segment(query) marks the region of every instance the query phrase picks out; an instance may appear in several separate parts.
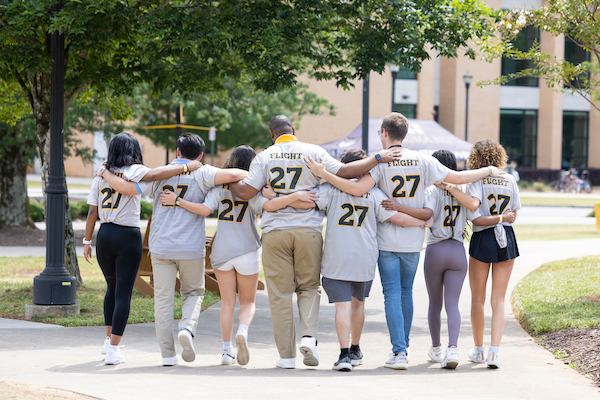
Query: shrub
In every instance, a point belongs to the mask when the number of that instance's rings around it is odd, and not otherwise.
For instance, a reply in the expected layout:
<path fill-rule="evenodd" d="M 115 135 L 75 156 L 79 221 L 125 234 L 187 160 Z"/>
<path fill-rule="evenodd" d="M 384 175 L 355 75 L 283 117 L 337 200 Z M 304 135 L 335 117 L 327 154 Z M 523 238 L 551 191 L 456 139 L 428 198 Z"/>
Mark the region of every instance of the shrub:
<path fill-rule="evenodd" d="M 545 192 L 546 190 L 546 184 L 543 182 L 533 182 L 533 183 L 532 187 L 534 191 L 539 192 Z"/>
<path fill-rule="evenodd" d="M 35 201 L 29 201 L 29 209 L 31 217 L 32 218 L 34 222 L 39 222 L 44 221 L 44 207 L 42 203 Z"/>
<path fill-rule="evenodd" d="M 89 204 L 87 204 L 87 200 L 81 200 L 76 202 L 70 203 L 70 207 L 71 215 L 72 219 L 82 218 L 85 219 L 89 210 Z"/>
<path fill-rule="evenodd" d="M 141 219 L 146 220 L 152 215 L 153 204 L 149 202 L 145 201 L 141 201 L 141 208 L 140 217 Z"/>

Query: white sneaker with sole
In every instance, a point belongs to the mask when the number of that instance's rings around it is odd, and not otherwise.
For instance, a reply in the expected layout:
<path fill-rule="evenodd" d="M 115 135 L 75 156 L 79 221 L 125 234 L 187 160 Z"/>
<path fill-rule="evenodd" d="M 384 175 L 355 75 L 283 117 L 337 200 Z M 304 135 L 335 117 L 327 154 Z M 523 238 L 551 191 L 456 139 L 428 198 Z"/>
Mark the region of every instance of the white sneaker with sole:
<path fill-rule="evenodd" d="M 443 359 L 443 351 L 441 346 L 433 347 L 435 346 L 430 346 L 429 351 L 428 349 L 428 354 L 431 360 L 438 363 L 442 361 Z"/>
<path fill-rule="evenodd" d="M 193 362 L 196 356 L 194 347 L 193 342 L 193 338 L 191 332 L 184 328 L 179 331 L 178 340 L 182 347 L 182 353 L 181 355 L 183 360 L 187 362 Z"/>
<path fill-rule="evenodd" d="M 475 347 L 470 350 L 468 354 L 469 359 L 471 362 L 478 363 L 484 363 L 486 362 L 484 354 L 485 350 L 486 349 L 482 346 L 483 347 Z"/>
<path fill-rule="evenodd" d="M 121 354 L 118 346 L 114 346 L 110 345 L 108 350 L 104 361 L 105 365 L 114 365 L 122 363 L 126 362 L 125 361 L 125 357 Z"/>
<path fill-rule="evenodd" d="M 301 339 L 299 351 L 304 355 L 303 363 L 308 366 L 319 366 L 319 358 L 318 353 L 316 349 L 316 339 L 313 337 L 304 337 Z"/>
<path fill-rule="evenodd" d="M 233 355 L 233 348 L 227 348 L 229 349 L 224 349 L 222 355 L 221 360 L 221 364 L 224 365 L 230 365 L 234 363 L 235 363 L 235 358 Z"/>
<path fill-rule="evenodd" d="M 499 352 L 489 351 L 487 359 L 487 367 L 491 369 L 497 369 L 500 367 L 499 358 Z"/>
<path fill-rule="evenodd" d="M 408 368 L 408 362 L 406 358 L 406 353 L 402 352 L 400 353 L 392 353 L 390 354 L 388 359 L 385 364 L 386 369 L 387 368 L 403 370 L 407 370 Z"/>
<path fill-rule="evenodd" d="M 295 364 L 296 358 L 289 358 L 285 359 L 283 358 L 279 358 L 276 363 L 276 367 L 278 368 L 287 369 L 295 369 Z"/>
<path fill-rule="evenodd" d="M 236 342 L 237 346 L 237 361 L 240 365 L 244 365 L 248 364 L 249 360 L 249 354 L 247 342 L 247 332 L 239 330 L 238 331 L 235 337 Z"/>
<path fill-rule="evenodd" d="M 448 347 L 446 350 L 445 355 L 443 359 L 440 364 L 442 369 L 443 368 L 450 369 L 454 369 L 457 367 L 458 363 L 458 349 L 455 347 Z"/>
<path fill-rule="evenodd" d="M 110 338 L 108 335 L 105 339 L 101 352 L 101 354 L 102 354 L 106 355 L 110 346 Z"/>
<path fill-rule="evenodd" d="M 173 356 L 175 357 L 167 357 L 162 359 L 162 365 L 165 366 L 175 366 L 179 364 L 179 361 L 177 356 Z"/>

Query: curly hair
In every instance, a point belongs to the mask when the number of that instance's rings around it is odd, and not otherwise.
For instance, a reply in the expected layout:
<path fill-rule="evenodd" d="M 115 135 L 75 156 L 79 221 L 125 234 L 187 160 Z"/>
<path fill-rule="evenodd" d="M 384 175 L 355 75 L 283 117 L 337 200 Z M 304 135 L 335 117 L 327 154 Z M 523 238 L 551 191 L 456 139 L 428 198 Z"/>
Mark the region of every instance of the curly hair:
<path fill-rule="evenodd" d="M 500 169 L 504 169 L 508 160 L 506 152 L 503 146 L 496 141 L 491 139 L 484 139 L 475 143 L 471 149 L 471 151 L 467 161 L 467 167 L 471 169 L 476 169 L 488 166 L 494 166 Z"/>

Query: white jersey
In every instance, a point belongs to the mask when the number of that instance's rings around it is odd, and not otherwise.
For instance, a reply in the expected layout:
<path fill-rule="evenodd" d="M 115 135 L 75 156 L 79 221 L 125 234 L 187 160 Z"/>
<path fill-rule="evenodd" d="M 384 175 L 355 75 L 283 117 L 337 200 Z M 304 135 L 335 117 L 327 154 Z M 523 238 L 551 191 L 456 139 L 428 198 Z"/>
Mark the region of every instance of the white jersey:
<path fill-rule="evenodd" d="M 302 190 L 312 190 L 320 183 L 320 179 L 312 174 L 303 161 L 303 157 L 312 156 L 317 162 L 322 159 L 329 172 L 336 174 L 342 165 L 339 161 L 331 157 L 322 147 L 297 141 L 276 143 L 257 155 L 252 162 L 247 177 L 242 181 L 260 191 L 267 183 L 278 193 L 287 194 Z M 324 214 L 316 209 L 302 210 L 291 207 L 286 207 L 274 212 L 264 211 L 261 222 L 263 234 L 273 230 L 277 230 L 309 227 L 321 231 L 321 225 Z"/>
<path fill-rule="evenodd" d="M 473 214 L 473 219 L 479 216 L 486 216 L 499 215 L 503 213 L 507 210 L 512 211 L 520 210 L 521 206 L 518 188 L 515 178 L 509 174 L 505 174 L 500 178 L 486 177 L 470 184 L 467 189 L 467 194 L 480 200 L 480 205 L 477 211 Z M 479 232 L 489 228 L 493 228 L 496 225 L 482 226 L 474 226 L 473 227 L 474 232 Z M 503 225 L 510 226 L 509 222 L 503 222 Z"/>
<path fill-rule="evenodd" d="M 213 188 L 209 191 L 203 204 L 211 210 L 218 209 L 218 224 L 211 250 L 210 259 L 213 266 L 217 268 L 236 257 L 259 249 L 261 245 L 260 237 L 256 228 L 256 215 L 261 213 L 263 205 L 268 199 L 259 194 L 249 200 L 243 200 L 233 195 L 227 184 Z"/>
<path fill-rule="evenodd" d="M 184 260 L 201 258 L 205 256 L 205 217 L 188 211 L 181 207 L 173 206 L 162 206 L 159 197 L 162 192 L 168 189 L 174 192 L 180 197 L 191 202 L 202 203 L 209 190 L 215 186 L 215 177 L 219 169 L 208 165 L 204 165 L 199 169 L 183 173 L 164 180 L 139 185 L 143 193 L 154 198 L 153 213 L 149 241 L 149 249 L 152 254 L 161 259 Z M 186 159 L 175 159 L 172 164 L 182 164 L 190 161 Z"/>
<path fill-rule="evenodd" d="M 339 280 L 359 282 L 366 282 L 374 279 L 378 256 L 377 233 L 377 223 L 386 221 L 394 215 L 396 211 L 387 211 L 381 205 L 381 201 L 388 198 L 380 189 L 374 188 L 360 197 L 350 195 L 329 184 L 323 184 L 316 189 L 319 198 L 316 202 L 319 208 L 327 210 L 328 220 L 324 245 L 321 274 L 326 278 Z"/>
<path fill-rule="evenodd" d="M 404 148 L 402 149 L 401 159 L 387 163 L 380 163 L 372 169 L 370 173 L 377 185 L 387 196 L 400 204 L 416 208 L 423 208 L 425 203 L 425 189 L 433 184 L 442 182 L 450 170 L 444 166 L 436 159 L 431 156 Z M 419 226 L 415 227 L 402 227 L 389 222 L 379 224 L 377 236 L 380 250 L 395 252 L 420 252 L 424 241 L 425 229 Z"/>
<path fill-rule="evenodd" d="M 427 229 L 427 244 L 430 245 L 448 239 L 453 239 L 463 243 L 463 232 L 466 226 L 467 220 L 472 219 L 472 213 L 446 190 L 433 185 L 425 190 L 426 197 L 424 207 L 433 210 L 433 226 Z M 458 185 L 459 189 L 466 193 L 466 185 Z"/>
<path fill-rule="evenodd" d="M 100 177 L 96 176 L 93 180 L 88 198 L 87 203 L 93 206 L 98 206 L 98 211 L 100 222 L 103 223 L 108 222 L 123 226 L 134 227 L 140 227 L 140 195 L 127 196 L 120 193 L 111 188 L 107 181 Z M 115 175 L 119 176 L 126 180 L 134 182 L 139 182 L 146 174 L 151 169 L 141 164 L 135 164 L 130 166 L 117 168 L 112 171 Z"/>

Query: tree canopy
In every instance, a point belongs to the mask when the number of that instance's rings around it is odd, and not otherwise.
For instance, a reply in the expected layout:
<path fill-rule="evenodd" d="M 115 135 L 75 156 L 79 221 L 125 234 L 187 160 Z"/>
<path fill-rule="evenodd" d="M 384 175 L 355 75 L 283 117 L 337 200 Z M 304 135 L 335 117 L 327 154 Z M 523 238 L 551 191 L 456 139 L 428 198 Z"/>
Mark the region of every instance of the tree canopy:
<path fill-rule="evenodd" d="M 490 35 L 481 44 L 487 59 L 502 57 L 518 60 L 533 60 L 532 67 L 479 84 L 501 84 L 510 80 L 528 76 L 545 78 L 547 85 L 567 93 L 579 93 L 590 102 L 593 107 L 600 110 L 593 100 L 600 101 L 600 77 L 599 73 L 600 51 L 600 1 L 568 0 L 549 0 L 538 9 L 514 9 L 500 12 L 497 20 L 491 25 L 491 29 L 496 35 Z M 590 62 L 577 62 L 567 60 L 562 55 L 558 57 L 541 51 L 540 42 L 536 41 L 530 49 L 518 49 L 512 44 L 520 32 L 528 25 L 556 36 L 563 35 L 572 40 L 575 45 L 591 54 Z"/>

